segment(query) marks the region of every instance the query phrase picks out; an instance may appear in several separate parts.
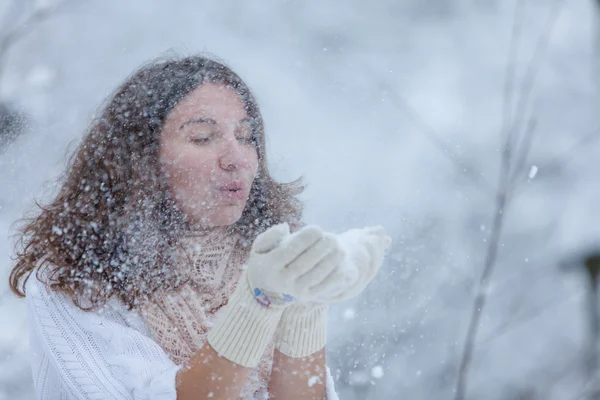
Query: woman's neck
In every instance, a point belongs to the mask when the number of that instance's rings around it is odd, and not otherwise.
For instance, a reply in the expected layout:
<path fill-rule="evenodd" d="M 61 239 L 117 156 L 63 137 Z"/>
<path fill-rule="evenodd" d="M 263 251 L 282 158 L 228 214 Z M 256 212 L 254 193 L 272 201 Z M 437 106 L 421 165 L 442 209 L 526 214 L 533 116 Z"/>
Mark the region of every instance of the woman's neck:
<path fill-rule="evenodd" d="M 194 224 L 188 224 L 184 230 L 184 234 L 192 236 L 218 235 L 227 235 L 233 232 L 234 228 L 234 225 L 216 226 L 211 227 L 206 225 Z"/>

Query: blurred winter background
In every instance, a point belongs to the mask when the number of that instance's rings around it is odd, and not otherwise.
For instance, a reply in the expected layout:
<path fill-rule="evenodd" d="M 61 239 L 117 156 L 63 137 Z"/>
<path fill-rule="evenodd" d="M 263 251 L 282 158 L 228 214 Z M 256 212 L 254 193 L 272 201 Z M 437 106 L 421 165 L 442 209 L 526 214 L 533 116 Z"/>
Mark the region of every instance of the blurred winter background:
<path fill-rule="evenodd" d="M 595 0 L 426 0 L 332 1 L 62 0 L 0 0 L 0 399 L 33 399 L 24 302 L 7 292 L 15 220 L 31 209 L 34 200 L 51 197 L 69 154 L 104 98 L 141 63 L 167 53 L 211 52 L 230 64 L 254 88 L 265 115 L 272 167 L 278 179 L 306 178 L 306 221 L 336 231 L 372 224 L 384 224 L 395 242 L 382 272 L 360 300 L 332 308 L 328 358 L 342 399 L 574 399 L 591 397 L 598 374 L 594 356 L 597 339 L 593 260 L 582 262 L 600 243 L 600 42 L 597 27 L 600 7 Z"/>

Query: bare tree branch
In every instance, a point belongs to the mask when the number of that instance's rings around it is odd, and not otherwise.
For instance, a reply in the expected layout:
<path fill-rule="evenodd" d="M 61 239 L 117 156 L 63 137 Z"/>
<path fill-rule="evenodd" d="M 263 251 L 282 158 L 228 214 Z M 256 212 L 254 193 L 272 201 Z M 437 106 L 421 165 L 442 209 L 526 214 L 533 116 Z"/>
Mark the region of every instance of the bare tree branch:
<path fill-rule="evenodd" d="M 584 135 L 577 140 L 577 142 L 566 151 L 555 161 L 561 164 L 568 164 L 568 162 L 572 161 L 575 156 L 579 153 L 583 147 L 592 145 L 600 139 L 600 128 L 597 128 L 592 131 Z"/>
<path fill-rule="evenodd" d="M 488 243 L 488 247 L 484 263 L 484 267 L 479 284 L 479 288 L 472 307 L 471 316 L 459 369 L 459 375 L 455 391 L 455 400 L 463 400 L 465 397 L 468 378 L 468 373 L 473 355 L 475 342 L 477 335 L 482 312 L 487 300 L 487 292 L 489 283 L 497 257 L 500 238 L 504 221 L 504 212 L 507 200 L 507 192 L 503 185 L 503 189 L 500 193 L 496 202 L 495 211 L 491 234 Z M 502 176 L 501 180 L 506 181 Z"/>
<path fill-rule="evenodd" d="M 488 343 L 534 320 L 553 308 L 554 307 L 559 305 L 574 297 L 577 293 L 574 292 L 566 296 L 562 294 L 554 296 L 551 300 L 538 307 L 532 309 L 516 317 L 511 318 L 503 323 L 494 330 L 495 331 L 483 340 L 478 342 L 478 344 L 483 344 Z"/>
<path fill-rule="evenodd" d="M 390 99 L 403 114 L 409 118 L 411 122 L 416 126 L 418 131 L 436 147 L 458 170 L 469 178 L 492 197 L 494 192 L 493 188 L 484 176 L 452 150 L 451 146 L 446 143 L 435 131 L 431 126 L 427 124 L 421 116 L 403 99 L 393 90 L 391 90 L 389 85 L 382 81 L 378 83 L 382 91 L 386 93 Z"/>
<path fill-rule="evenodd" d="M 596 129 L 580 137 L 574 145 L 557 157 L 544 163 L 547 168 L 563 168 L 578 157 L 581 153 L 582 148 L 593 145 L 600 140 L 600 128 L 596 128 Z M 518 177 L 518 169 L 515 169 L 513 177 L 516 185 Z M 519 194 L 523 193 L 529 186 L 522 186 Z M 513 190 L 517 190 L 516 186 Z"/>
<path fill-rule="evenodd" d="M 530 150 L 533 140 L 537 131 L 537 120 L 534 116 L 535 112 L 530 118 L 524 135 L 521 143 L 519 143 L 518 154 L 516 160 L 516 165 L 513 169 L 510 179 L 510 186 L 514 189 L 518 183 L 518 179 L 524 171 L 524 169 L 527 159 L 529 158 Z"/>
<path fill-rule="evenodd" d="M 547 50 L 554 27 L 559 15 L 566 0 L 557 0 L 554 4 L 547 19 L 545 28 L 535 48 L 534 53 L 530 62 L 524 78 L 519 97 L 514 120 L 513 120 L 505 142 L 510 156 L 513 149 L 517 149 L 517 142 L 520 140 L 514 138 L 521 129 L 522 122 L 526 115 L 529 102 L 529 98 L 535 83 L 539 67 Z"/>
<path fill-rule="evenodd" d="M 468 373 L 473 355 L 475 342 L 482 311 L 487 299 L 486 292 L 488 285 L 488 280 L 491 275 L 496 260 L 500 236 L 504 219 L 503 215 L 506 204 L 507 196 L 505 188 L 507 181 L 504 177 L 506 173 L 506 163 L 510 161 L 508 149 L 505 144 L 503 152 L 501 172 L 497 199 L 492 227 L 482 274 L 480 278 L 479 288 L 474 301 L 458 373 L 458 378 L 455 390 L 454 400 L 461 400 L 465 398 L 468 379 Z M 515 70 L 518 42 L 519 42 L 521 22 L 523 18 L 522 9 L 524 5 L 524 0 L 519 0 L 516 7 L 506 72 L 504 95 L 508 97 L 504 99 L 503 121 L 501 129 L 501 136 L 507 144 L 511 142 L 510 125 L 509 118 L 511 114 L 511 108 L 512 88 Z"/>
<path fill-rule="evenodd" d="M 539 381 L 544 376 L 546 383 L 537 391 L 539 396 L 536 398 L 543 399 L 547 399 L 551 397 L 551 395 L 556 393 L 555 390 L 557 383 L 571 376 L 577 369 L 578 357 L 569 355 L 557 369 L 553 368 L 557 365 L 551 364 L 542 364 L 540 368 L 537 369 L 536 374 L 529 373 L 526 379 L 527 382 L 534 382 Z"/>
<path fill-rule="evenodd" d="M 509 124 L 507 120 L 503 120 L 503 130 L 510 126 L 509 132 L 501 131 L 504 141 L 497 196 L 494 212 L 494 217 L 482 273 L 472 309 L 458 374 L 454 400 L 465 400 L 469 371 L 474 351 L 482 314 L 488 298 L 489 283 L 495 269 L 499 245 L 506 214 L 510 192 L 512 188 L 511 175 L 511 169 L 513 162 L 513 152 L 517 151 L 518 140 L 514 139 L 515 134 L 521 125 L 529 99 L 529 95 L 534 85 L 537 71 L 543 54 L 546 50 L 558 13 L 565 0 L 558 0 L 550 14 L 549 22 L 543 35 L 539 42 L 520 91 L 515 119 Z M 519 10 L 516 10 L 511 42 L 511 48 L 518 45 L 518 38 L 522 16 Z M 512 75 L 514 71 L 511 66 L 507 71 L 507 85 L 505 89 L 505 94 L 511 95 Z M 508 63 L 515 64 L 517 60 L 509 57 L 516 57 L 517 51 L 510 49 Z M 531 136 L 535 130 L 529 128 L 524 134 Z M 518 8 L 523 7 L 523 0 L 516 4 Z M 525 137 L 523 143 L 529 142 L 533 139 Z M 511 104 L 505 100 L 505 107 L 510 108 Z M 505 109 L 504 116 L 510 116 L 510 112 Z M 528 150 L 522 154 L 528 154 Z"/>
<path fill-rule="evenodd" d="M 506 136 L 509 136 L 511 127 L 510 124 L 512 120 L 512 106 L 513 104 L 512 95 L 514 88 L 516 77 L 516 69 L 518 57 L 518 51 L 521 34 L 522 23 L 524 18 L 524 12 L 525 0 L 518 0 L 514 13 L 512 30 L 511 34 L 511 38 L 509 46 L 508 62 L 506 66 L 503 102 L 503 115 L 501 131 L 501 140 L 506 142 Z"/>

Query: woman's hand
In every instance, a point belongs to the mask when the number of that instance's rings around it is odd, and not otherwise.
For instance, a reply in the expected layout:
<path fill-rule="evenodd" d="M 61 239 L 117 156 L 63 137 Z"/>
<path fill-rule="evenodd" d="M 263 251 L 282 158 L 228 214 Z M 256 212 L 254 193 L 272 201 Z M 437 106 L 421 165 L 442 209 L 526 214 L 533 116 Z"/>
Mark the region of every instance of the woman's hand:
<path fill-rule="evenodd" d="M 359 295 L 368 285 L 376 275 L 382 265 L 386 248 L 390 245 L 391 241 L 381 226 L 350 230 L 337 236 L 323 233 L 323 236 L 329 238 L 329 250 L 332 255 L 328 260 L 336 263 L 329 274 L 326 278 L 311 284 L 304 292 L 304 296 L 299 301 L 284 312 L 275 336 L 276 347 L 285 355 L 296 358 L 305 357 L 315 353 L 325 347 L 326 337 L 326 326 L 327 304 L 350 299 Z"/>
<path fill-rule="evenodd" d="M 311 287 L 320 283 L 332 273 L 341 260 L 341 252 L 337 250 L 335 238 L 314 227 L 307 227 L 291 234 L 286 223 L 271 228 L 256 238 L 244 272 L 236 289 L 228 299 L 228 303 L 219 314 L 215 325 L 208 334 L 207 342 L 178 375 L 178 398 L 237 398 L 252 369 L 257 367 L 268 345 L 273 339 L 274 333 L 285 309 L 300 299 L 308 299 L 312 297 Z M 317 335 L 309 341 L 322 348 L 325 338 L 320 336 L 320 330 L 316 330 Z M 319 389 L 315 387 L 308 392 Z M 322 371 L 324 366 L 319 364 Z"/>
<path fill-rule="evenodd" d="M 391 238 L 387 236 L 383 227 L 377 226 L 350 230 L 336 236 L 338 244 L 343 255 L 343 259 L 336 267 L 335 271 L 323 285 L 326 290 L 315 294 L 312 301 L 319 303 L 328 303 L 348 300 L 357 296 L 366 288 L 376 275 L 383 263 L 386 250 L 391 243 Z"/>
<path fill-rule="evenodd" d="M 342 261 L 343 253 L 334 235 L 325 233 L 319 228 L 312 226 L 307 226 L 290 235 L 288 224 L 281 224 L 273 227 L 257 237 L 253 245 L 247 264 L 247 275 L 249 284 L 256 299 L 266 307 L 285 307 L 296 301 L 307 302 L 319 297 L 330 284 L 332 277 Z"/>
<path fill-rule="evenodd" d="M 234 293 L 230 297 L 227 305 L 218 317 L 217 322 L 208 335 L 208 341 L 214 350 L 229 360 L 247 367 L 255 367 L 259 362 L 267 345 L 271 341 L 284 309 L 297 300 L 311 299 L 311 287 L 318 285 L 332 273 L 341 260 L 341 253 L 336 251 L 336 240 L 315 227 L 306 227 L 290 235 L 288 224 L 283 224 L 272 227 L 257 237 L 252 247 L 247 266 Z"/>
<path fill-rule="evenodd" d="M 270 392 L 274 398 L 320 398 L 325 389 L 325 352 L 328 303 L 345 300 L 359 295 L 373 279 L 382 265 L 386 248 L 390 245 L 391 240 L 385 233 L 384 229 L 378 226 L 361 229 L 353 229 L 340 235 L 322 234 L 332 240 L 330 250 L 331 260 L 335 260 L 336 264 L 331 273 L 323 280 L 316 282 L 306 290 L 306 295 L 302 300 L 291 305 L 284 311 L 275 335 L 275 343 L 277 350 L 270 382 Z M 314 386 L 307 386 L 308 379 L 318 377 L 317 382 Z"/>

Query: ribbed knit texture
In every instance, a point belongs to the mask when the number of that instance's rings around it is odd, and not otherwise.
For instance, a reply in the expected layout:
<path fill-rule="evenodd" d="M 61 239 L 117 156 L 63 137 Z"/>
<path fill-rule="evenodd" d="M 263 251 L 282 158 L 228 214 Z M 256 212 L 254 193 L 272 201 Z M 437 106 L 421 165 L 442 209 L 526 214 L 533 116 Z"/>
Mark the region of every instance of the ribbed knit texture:
<path fill-rule="evenodd" d="M 248 256 L 248 249 L 241 245 L 238 235 L 233 235 L 226 229 L 214 229 L 209 231 L 190 232 L 180 239 L 181 245 L 179 255 L 181 259 L 179 265 L 185 275 L 190 272 L 190 280 L 173 290 L 155 294 L 151 302 L 145 303 L 140 311 L 152 332 L 153 337 L 177 365 L 185 364 L 207 342 L 207 336 L 219 318 L 219 314 L 224 310 L 240 279 Z M 237 400 L 245 400 L 251 398 L 265 398 L 268 394 L 268 385 L 272 368 L 274 344 L 270 343 L 265 351 L 257 368 L 253 369 Z"/>
<path fill-rule="evenodd" d="M 281 353 L 294 358 L 302 358 L 313 354 L 324 348 L 326 344 L 327 305 L 308 306 L 300 305 L 294 305 L 287 308 L 283 314 L 277 331 L 274 339 L 276 347 Z"/>
<path fill-rule="evenodd" d="M 108 399 L 115 400 L 176 400 L 176 375 L 182 366 L 174 363 L 163 349 L 152 339 L 150 330 L 141 315 L 134 311 L 130 311 L 118 301 L 112 301 L 100 311 L 86 312 L 78 309 L 67 296 L 51 292 L 37 278 L 34 271 L 26 285 L 31 347 L 31 356 L 33 379 L 37 399 L 50 400 L 81 399 L 94 400 Z M 338 400 L 331 374 L 327 368 L 326 400 Z M 243 399 L 262 398 L 254 396 Z"/>
<path fill-rule="evenodd" d="M 26 284 L 29 319 L 33 378 L 37 399 L 50 400 L 63 400 L 67 399 L 90 400 L 110 399 L 115 400 L 176 400 L 176 375 L 181 367 L 174 364 L 156 342 L 148 336 L 149 332 L 141 317 L 118 303 L 112 302 L 99 312 L 85 312 L 76 307 L 67 296 L 51 292 L 36 278 L 35 271 Z"/>
<path fill-rule="evenodd" d="M 231 296 L 227 305 L 218 318 L 216 325 L 209 333 L 207 339 L 212 348 L 225 358 L 242 366 L 254 368 L 259 364 L 267 346 L 272 340 L 283 311 L 281 308 L 265 307 L 258 302 L 251 291 L 244 272 L 236 289 Z"/>

